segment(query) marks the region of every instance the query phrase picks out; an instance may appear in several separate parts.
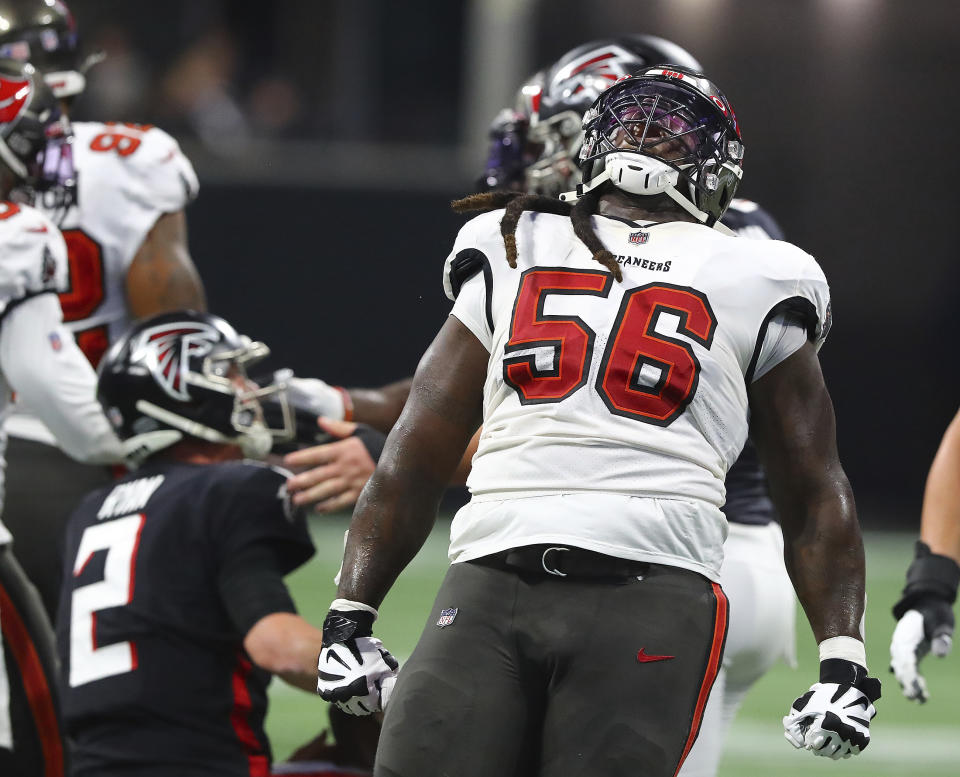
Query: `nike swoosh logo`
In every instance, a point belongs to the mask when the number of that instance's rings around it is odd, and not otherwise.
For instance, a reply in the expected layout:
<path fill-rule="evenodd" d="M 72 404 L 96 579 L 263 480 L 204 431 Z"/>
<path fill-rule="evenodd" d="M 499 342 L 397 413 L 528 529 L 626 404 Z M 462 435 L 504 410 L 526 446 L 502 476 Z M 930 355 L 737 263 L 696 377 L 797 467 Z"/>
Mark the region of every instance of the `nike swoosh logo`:
<path fill-rule="evenodd" d="M 674 656 L 668 655 L 651 655 L 646 653 L 644 648 L 641 648 L 637 654 L 637 661 L 640 663 L 654 662 L 659 661 L 670 660 L 674 658 Z"/>
<path fill-rule="evenodd" d="M 28 228 L 27 231 L 34 233 L 46 233 L 50 230 L 45 226 L 39 226 L 41 227 Z"/>

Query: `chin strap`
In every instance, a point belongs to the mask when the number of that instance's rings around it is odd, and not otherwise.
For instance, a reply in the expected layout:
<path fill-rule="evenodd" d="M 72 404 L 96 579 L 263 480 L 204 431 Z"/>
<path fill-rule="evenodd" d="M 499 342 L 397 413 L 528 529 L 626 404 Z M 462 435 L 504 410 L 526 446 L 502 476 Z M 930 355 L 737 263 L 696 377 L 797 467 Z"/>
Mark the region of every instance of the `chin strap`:
<path fill-rule="evenodd" d="M 575 190 L 559 194 L 559 200 L 566 202 L 575 201 L 581 198 L 588 193 L 610 179 L 610 174 L 608 170 L 605 170 L 598 175 L 588 184 L 578 184 Z"/>
<path fill-rule="evenodd" d="M 610 171 L 606 169 L 587 184 L 579 184 L 575 190 L 559 194 L 559 200 L 566 202 L 576 201 L 605 182 L 611 180 Z M 672 185 L 663 191 L 686 212 L 693 216 L 700 223 L 705 225 L 710 216 L 696 207 L 693 203 L 678 192 Z M 735 232 L 718 221 L 713 224 L 712 228 L 727 236 L 737 236 Z"/>
<path fill-rule="evenodd" d="M 688 199 L 684 197 L 674 188 L 671 187 L 664 192 L 668 196 L 677 204 L 704 225 L 709 218 L 709 214 L 699 209 Z M 737 236 L 735 232 L 717 220 L 711 227 L 725 236 Z"/>

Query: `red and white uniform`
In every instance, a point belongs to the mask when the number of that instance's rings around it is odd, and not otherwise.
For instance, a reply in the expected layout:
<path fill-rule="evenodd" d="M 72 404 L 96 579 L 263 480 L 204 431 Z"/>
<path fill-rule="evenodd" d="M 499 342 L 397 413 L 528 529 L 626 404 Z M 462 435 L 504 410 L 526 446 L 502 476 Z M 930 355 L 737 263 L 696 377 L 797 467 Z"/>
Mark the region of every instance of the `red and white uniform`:
<path fill-rule="evenodd" d="M 119 444 L 95 398 L 96 375 L 61 321 L 61 309 L 56 293 L 67 286 L 66 246 L 58 230 L 46 216 L 31 207 L 4 202 L 0 206 L 0 419 L 9 412 L 11 395 L 16 391 L 19 404 L 41 417 L 65 452 L 76 459 L 89 462 L 112 462 L 121 459 Z M 10 541 L 9 534 L 0 522 L 0 545 Z M 6 435 L 0 435 L 0 456 L 6 443 Z"/>
<path fill-rule="evenodd" d="M 77 205 L 69 210 L 60 225 L 68 249 L 69 280 L 61 297 L 65 323 L 94 367 L 108 347 L 131 323 L 127 306 L 125 282 L 128 269 L 150 230 L 163 214 L 180 211 L 198 194 L 198 182 L 191 164 L 172 137 L 160 129 L 146 125 L 91 122 L 73 123 L 74 138 L 73 151 L 78 183 Z M 9 419 L 5 428 L 9 434 L 54 445 L 53 437 L 37 419 L 18 413 Z"/>
<path fill-rule="evenodd" d="M 58 230 L 46 216 L 31 207 L 0 201 L 0 419 L 9 411 L 11 395 L 16 391 L 22 403 L 42 417 L 68 454 L 85 461 L 116 461 L 120 459 L 121 447 L 95 399 L 96 375 L 63 323 L 57 293 L 67 285 L 66 246 Z M 12 738 L 8 709 L 9 695 L 3 652 L 0 644 L 0 747 L 11 748 Z M 0 520 L 0 546 L 8 544 L 13 538 Z M 0 465 L 7 436 L 0 432 Z M 2 466 L 0 466 L 0 503 L 2 499 Z M 0 580 L 0 593 L 4 592 L 4 581 Z"/>
<path fill-rule="evenodd" d="M 484 394 L 483 430 L 468 482 L 473 498 L 457 515 L 451 527 L 451 561 L 465 561 L 521 545 L 551 543 L 576 546 L 615 556 L 678 566 L 718 581 L 727 527 L 722 511 L 725 473 L 742 450 L 748 431 L 748 385 L 800 347 L 809 335 L 819 347 L 829 327 L 829 289 L 816 260 L 790 243 L 738 239 L 687 221 L 645 225 L 594 216 L 598 236 L 620 261 L 625 279 L 618 284 L 574 234 L 568 217 L 524 213 L 517 231 L 518 269 L 507 266 L 499 226 L 502 210 L 474 218 L 461 231 L 444 269 L 445 288 L 456 300 L 452 312 L 491 352 Z"/>

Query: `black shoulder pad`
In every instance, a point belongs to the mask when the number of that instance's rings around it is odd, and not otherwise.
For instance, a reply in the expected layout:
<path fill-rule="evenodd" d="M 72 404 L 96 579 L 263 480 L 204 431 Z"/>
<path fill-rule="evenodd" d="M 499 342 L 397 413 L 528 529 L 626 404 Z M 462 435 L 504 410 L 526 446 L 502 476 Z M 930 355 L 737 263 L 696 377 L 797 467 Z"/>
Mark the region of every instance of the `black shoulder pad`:
<path fill-rule="evenodd" d="M 488 260 L 483 252 L 475 248 L 468 248 L 460 251 L 451 262 L 449 273 L 450 282 L 454 297 L 458 296 L 463 284 L 480 271 Z"/>

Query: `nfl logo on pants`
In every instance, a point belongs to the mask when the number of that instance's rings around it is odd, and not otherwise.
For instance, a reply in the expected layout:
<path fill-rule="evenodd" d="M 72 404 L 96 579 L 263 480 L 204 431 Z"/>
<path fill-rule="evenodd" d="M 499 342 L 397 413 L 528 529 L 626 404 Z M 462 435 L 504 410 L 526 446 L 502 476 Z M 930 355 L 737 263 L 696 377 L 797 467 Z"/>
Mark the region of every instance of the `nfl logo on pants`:
<path fill-rule="evenodd" d="M 453 608 L 449 609 L 442 609 L 439 618 L 436 625 L 441 628 L 448 626 L 452 624 L 458 612 L 458 608 Z"/>

